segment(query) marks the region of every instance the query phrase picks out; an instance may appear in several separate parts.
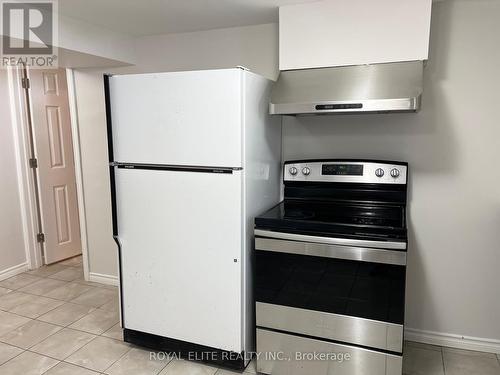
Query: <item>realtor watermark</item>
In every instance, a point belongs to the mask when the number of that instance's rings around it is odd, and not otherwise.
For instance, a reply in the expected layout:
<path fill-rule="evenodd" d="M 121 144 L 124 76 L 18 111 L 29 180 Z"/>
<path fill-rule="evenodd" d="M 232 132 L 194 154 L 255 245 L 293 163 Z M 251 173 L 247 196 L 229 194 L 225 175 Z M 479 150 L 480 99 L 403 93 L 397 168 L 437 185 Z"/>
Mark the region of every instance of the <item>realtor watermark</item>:
<path fill-rule="evenodd" d="M 31 68 L 57 68 L 58 57 L 57 52 L 58 23 L 57 14 L 57 0 L 32 0 L 24 2 L 20 1 L 1 0 L 1 28 L 2 32 L 1 67 L 15 66 L 21 64 Z"/>
<path fill-rule="evenodd" d="M 155 352 L 151 351 L 148 359 L 154 361 L 160 361 L 180 359 L 187 359 L 193 361 L 206 361 L 211 362 L 230 361 L 251 360 L 252 358 L 261 359 L 268 361 L 325 361 L 341 363 L 352 360 L 352 354 L 348 352 L 284 352 L 280 351 L 266 352 L 247 352 L 243 354 L 230 352 L 204 351 L 196 351 L 184 353 L 174 352 Z"/>

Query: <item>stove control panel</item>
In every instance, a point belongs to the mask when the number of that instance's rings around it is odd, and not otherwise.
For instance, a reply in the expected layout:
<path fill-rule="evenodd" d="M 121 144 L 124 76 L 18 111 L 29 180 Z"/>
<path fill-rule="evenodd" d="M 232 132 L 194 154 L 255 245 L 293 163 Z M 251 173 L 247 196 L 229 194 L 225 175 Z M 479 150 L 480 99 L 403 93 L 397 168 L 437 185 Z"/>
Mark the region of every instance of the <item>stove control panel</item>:
<path fill-rule="evenodd" d="M 407 184 L 407 164 L 398 162 L 389 162 L 350 160 L 327 160 L 321 161 L 315 160 L 313 161 L 293 161 L 285 162 L 284 177 L 285 181 L 337 182 L 358 183 Z"/>

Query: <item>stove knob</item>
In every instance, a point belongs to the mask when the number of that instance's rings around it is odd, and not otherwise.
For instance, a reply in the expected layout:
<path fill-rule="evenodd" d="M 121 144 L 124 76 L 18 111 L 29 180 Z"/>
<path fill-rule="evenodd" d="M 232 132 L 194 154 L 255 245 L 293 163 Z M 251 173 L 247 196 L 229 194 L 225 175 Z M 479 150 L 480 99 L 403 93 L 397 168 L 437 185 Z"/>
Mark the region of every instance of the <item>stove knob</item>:
<path fill-rule="evenodd" d="M 375 175 L 380 178 L 384 176 L 384 170 L 382 168 L 378 168 L 377 170 L 376 168 Z"/>
<path fill-rule="evenodd" d="M 298 173 L 298 171 L 296 167 L 292 167 L 289 169 L 289 173 L 294 176 Z"/>
<path fill-rule="evenodd" d="M 392 170 L 391 168 L 390 175 L 394 178 L 398 178 L 400 176 L 400 172 L 397 168 L 393 168 Z"/>
<path fill-rule="evenodd" d="M 310 174 L 310 172 L 311 172 L 309 167 L 304 167 L 302 170 L 303 175 L 307 175 L 306 176 Z"/>

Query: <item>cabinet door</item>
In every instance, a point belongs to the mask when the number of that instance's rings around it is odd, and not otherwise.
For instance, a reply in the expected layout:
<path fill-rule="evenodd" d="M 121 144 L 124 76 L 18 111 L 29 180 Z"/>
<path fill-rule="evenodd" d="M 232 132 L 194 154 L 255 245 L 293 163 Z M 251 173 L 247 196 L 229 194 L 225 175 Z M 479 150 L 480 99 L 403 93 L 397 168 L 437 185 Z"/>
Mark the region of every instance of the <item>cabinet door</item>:
<path fill-rule="evenodd" d="M 136 163 L 223 167 L 242 167 L 242 143 L 241 124 L 242 120 L 241 89 L 242 72 L 239 68 L 218 70 L 127 75 L 111 77 L 109 84 L 114 155 L 114 161 Z"/>
<path fill-rule="evenodd" d="M 279 28 L 280 70 L 284 70 L 338 66 L 370 64 L 402 61 L 427 60 L 428 56 L 432 0 L 336 0 L 334 1 L 320 1 L 304 4 L 281 6 L 279 13 Z"/>

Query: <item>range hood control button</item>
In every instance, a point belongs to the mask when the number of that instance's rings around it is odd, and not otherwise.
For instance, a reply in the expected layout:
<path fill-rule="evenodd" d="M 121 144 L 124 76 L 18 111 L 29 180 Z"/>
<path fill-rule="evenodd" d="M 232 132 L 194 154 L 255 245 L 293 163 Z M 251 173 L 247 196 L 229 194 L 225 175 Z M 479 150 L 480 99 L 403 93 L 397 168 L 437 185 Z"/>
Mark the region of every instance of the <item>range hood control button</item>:
<path fill-rule="evenodd" d="M 310 174 L 311 170 L 310 172 L 310 168 L 306 167 L 305 166 L 302 170 L 303 175 L 307 175 L 306 176 Z"/>
<path fill-rule="evenodd" d="M 390 171 L 390 175 L 394 178 L 398 178 L 400 175 L 400 171 L 398 169 L 394 168 Z"/>
<path fill-rule="evenodd" d="M 298 172 L 297 168 L 296 167 L 292 167 L 289 169 L 289 173 L 292 175 L 296 175 Z"/>
<path fill-rule="evenodd" d="M 382 168 L 378 168 L 377 170 L 376 168 L 375 175 L 380 178 L 384 176 L 384 170 Z"/>

